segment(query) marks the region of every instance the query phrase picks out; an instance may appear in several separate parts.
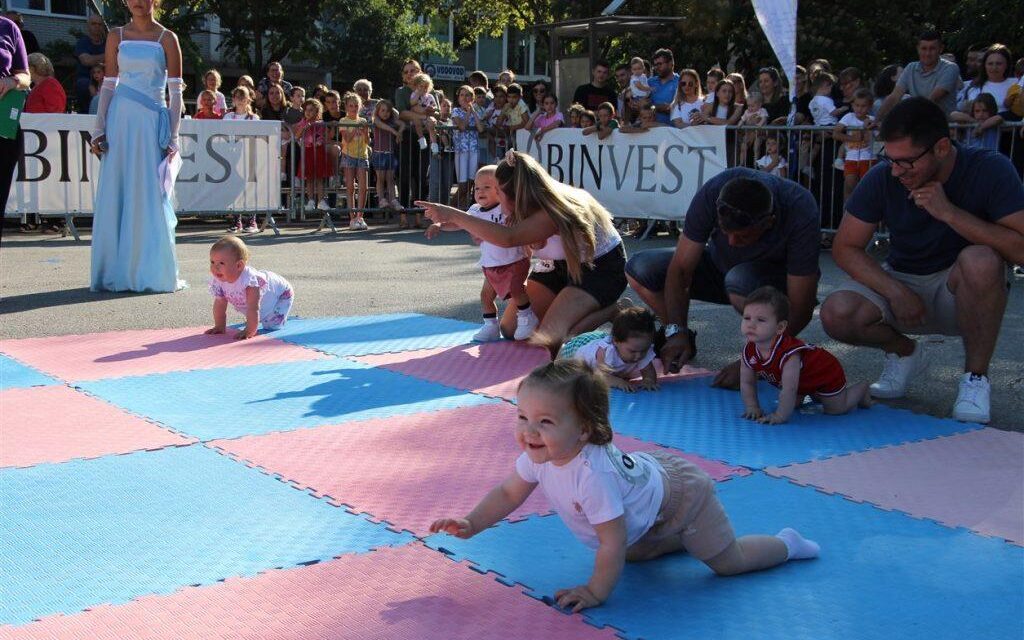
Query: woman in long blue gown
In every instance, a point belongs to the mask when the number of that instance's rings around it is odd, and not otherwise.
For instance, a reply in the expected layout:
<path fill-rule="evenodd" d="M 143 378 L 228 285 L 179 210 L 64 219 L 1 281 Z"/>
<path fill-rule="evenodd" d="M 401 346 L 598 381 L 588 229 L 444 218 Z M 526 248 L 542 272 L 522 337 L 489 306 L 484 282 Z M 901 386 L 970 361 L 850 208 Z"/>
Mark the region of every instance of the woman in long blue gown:
<path fill-rule="evenodd" d="M 181 109 L 181 53 L 177 37 L 154 20 L 153 12 L 160 0 L 130 0 L 127 4 L 133 19 L 125 26 L 112 30 L 108 35 L 106 47 L 106 76 L 101 90 L 96 126 L 93 133 L 93 151 L 102 158 L 94 207 L 91 266 L 91 289 L 95 291 L 137 291 L 170 292 L 186 286 L 179 278 L 175 247 L 176 218 L 172 202 L 173 184 L 167 184 L 160 176 L 161 162 L 178 153 L 178 131 Z M 165 106 L 165 87 L 170 91 L 170 108 Z"/>

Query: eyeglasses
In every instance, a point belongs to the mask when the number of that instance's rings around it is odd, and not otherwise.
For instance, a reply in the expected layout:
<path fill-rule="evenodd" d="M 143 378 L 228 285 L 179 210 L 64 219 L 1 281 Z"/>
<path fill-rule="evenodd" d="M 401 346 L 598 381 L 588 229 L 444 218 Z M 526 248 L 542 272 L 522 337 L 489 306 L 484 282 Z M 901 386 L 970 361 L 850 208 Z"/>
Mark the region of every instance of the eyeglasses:
<path fill-rule="evenodd" d="M 923 152 L 912 158 L 904 158 L 896 159 L 892 158 L 883 150 L 878 155 L 879 159 L 890 164 L 896 165 L 902 169 L 907 170 L 913 169 L 915 163 L 933 150 L 936 142 L 928 146 Z"/>

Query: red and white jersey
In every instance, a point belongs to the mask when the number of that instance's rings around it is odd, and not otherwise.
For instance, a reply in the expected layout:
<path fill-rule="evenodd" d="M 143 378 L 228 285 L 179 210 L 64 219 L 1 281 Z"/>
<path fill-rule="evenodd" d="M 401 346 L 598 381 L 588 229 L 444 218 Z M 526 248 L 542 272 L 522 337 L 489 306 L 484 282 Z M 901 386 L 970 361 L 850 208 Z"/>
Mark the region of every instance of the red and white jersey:
<path fill-rule="evenodd" d="M 767 358 L 762 358 L 753 342 L 749 342 L 745 345 L 742 358 L 744 365 L 751 369 L 762 379 L 777 387 L 781 386 L 783 368 L 787 360 L 794 356 L 798 357 L 801 363 L 797 395 L 834 395 L 842 391 L 846 385 L 845 374 L 839 361 L 826 350 L 783 333 L 776 340 Z"/>

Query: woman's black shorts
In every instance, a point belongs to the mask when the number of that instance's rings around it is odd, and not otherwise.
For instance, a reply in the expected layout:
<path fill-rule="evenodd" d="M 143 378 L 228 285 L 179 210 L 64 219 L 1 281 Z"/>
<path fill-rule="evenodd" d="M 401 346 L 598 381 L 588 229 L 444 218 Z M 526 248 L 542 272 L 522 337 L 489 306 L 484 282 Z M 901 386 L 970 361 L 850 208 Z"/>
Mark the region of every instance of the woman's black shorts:
<path fill-rule="evenodd" d="M 608 307 L 616 303 L 626 288 L 625 265 L 626 259 L 624 245 L 620 242 L 616 247 L 594 260 L 593 266 L 583 265 L 580 284 L 571 281 L 565 260 L 553 260 L 554 269 L 549 271 L 533 271 L 528 278 L 543 285 L 556 295 L 565 287 L 577 287 L 592 296 L 598 303 L 600 308 Z"/>

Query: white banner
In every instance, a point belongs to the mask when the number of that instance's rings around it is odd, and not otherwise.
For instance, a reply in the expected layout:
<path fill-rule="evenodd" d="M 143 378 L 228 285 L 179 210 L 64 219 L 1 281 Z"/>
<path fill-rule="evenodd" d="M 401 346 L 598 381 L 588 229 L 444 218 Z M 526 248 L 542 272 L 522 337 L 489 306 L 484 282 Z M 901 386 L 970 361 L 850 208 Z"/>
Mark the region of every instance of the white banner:
<path fill-rule="evenodd" d="M 796 98 L 795 74 L 797 65 L 796 50 L 797 0 L 752 0 L 753 7 L 757 18 L 780 64 L 780 69 L 789 81 L 791 103 Z"/>
<path fill-rule="evenodd" d="M 595 135 L 583 136 L 580 129 L 561 128 L 548 131 L 538 144 L 528 132 L 520 130 L 517 134 L 517 148 L 533 156 L 558 181 L 585 189 L 617 217 L 672 219 L 681 220 L 697 190 L 709 179 L 727 168 L 725 127 L 708 125 L 683 128 L 660 127 L 644 133 L 629 134 L 616 131 L 603 141 Z"/>
<path fill-rule="evenodd" d="M 180 213 L 200 212 L 277 210 L 280 205 L 280 123 L 275 121 L 230 121 L 186 119 L 182 121 L 181 130 L 183 164 L 175 189 L 175 210 Z M 101 161 L 89 153 L 90 131 L 94 122 L 93 116 L 56 114 L 24 114 L 21 123 L 25 139 L 25 157 L 16 170 L 6 211 L 7 215 L 26 213 L 58 213 L 92 214 L 96 183 Z"/>

